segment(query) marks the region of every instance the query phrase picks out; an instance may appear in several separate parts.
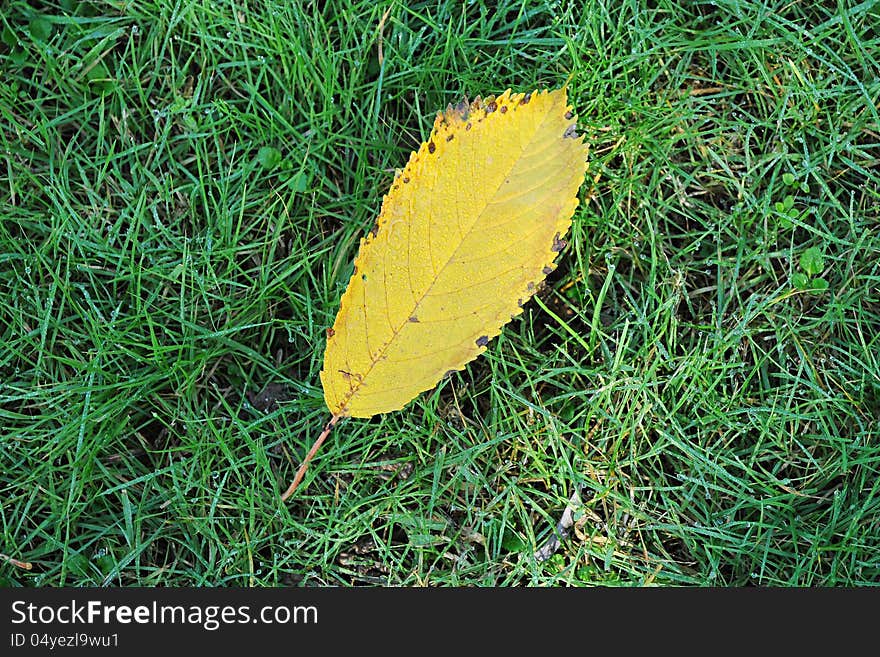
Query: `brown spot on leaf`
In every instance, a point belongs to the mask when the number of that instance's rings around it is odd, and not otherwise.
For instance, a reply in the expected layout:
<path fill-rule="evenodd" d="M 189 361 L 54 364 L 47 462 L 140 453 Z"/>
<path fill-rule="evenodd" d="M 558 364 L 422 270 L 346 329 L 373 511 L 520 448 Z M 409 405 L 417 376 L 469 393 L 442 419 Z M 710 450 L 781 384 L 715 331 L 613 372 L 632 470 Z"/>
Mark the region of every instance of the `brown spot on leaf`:
<path fill-rule="evenodd" d="M 489 341 L 489 340 L 488 336 L 484 335 L 478 338 L 475 342 L 478 347 L 482 347 L 487 345 Z"/>
<path fill-rule="evenodd" d="M 403 180 L 404 183 L 407 184 L 411 181 L 410 180 L 408 177 L 404 177 Z"/>
<path fill-rule="evenodd" d="M 449 142 L 453 140 L 454 138 L 454 134 L 451 134 L 446 137 L 446 141 Z"/>
<path fill-rule="evenodd" d="M 501 108 L 499 110 L 500 113 L 503 114 L 507 112 L 507 106 L 501 106 Z"/>
<path fill-rule="evenodd" d="M 363 382 L 363 375 L 356 373 L 349 372 L 345 370 L 339 369 L 338 372 L 342 375 L 345 380 L 349 381 L 354 380 L 358 382 Z"/>
<path fill-rule="evenodd" d="M 518 298 L 517 303 L 518 307 L 521 308 L 523 307 L 523 300 L 520 298 Z"/>
<path fill-rule="evenodd" d="M 428 142 L 428 149 L 429 153 L 434 153 L 436 149 L 436 147 L 433 141 Z"/>
<path fill-rule="evenodd" d="M 520 105 L 525 105 L 529 103 L 531 98 L 531 93 L 527 93 L 520 101 Z"/>
<path fill-rule="evenodd" d="M 419 318 L 418 320 L 417 316 L 413 315 L 408 318 L 408 321 L 414 323 L 419 323 Z"/>
<path fill-rule="evenodd" d="M 487 105 L 486 110 L 486 114 L 492 113 L 493 112 L 497 110 L 497 105 L 498 104 L 493 101 Z"/>
<path fill-rule="evenodd" d="M 472 124 L 469 122 L 468 122 L 465 127 L 466 132 L 472 128 Z"/>
<path fill-rule="evenodd" d="M 567 128 L 563 134 L 563 138 L 576 138 L 578 135 L 576 131 L 576 125 L 573 124 Z"/>
<path fill-rule="evenodd" d="M 530 291 L 534 291 L 535 289 L 535 285 L 533 282 L 529 281 L 527 285 L 527 290 Z"/>
<path fill-rule="evenodd" d="M 564 116 L 565 120 L 569 120 L 573 117 L 573 113 L 571 111 L 567 111 Z"/>
<path fill-rule="evenodd" d="M 332 338 L 335 334 L 335 332 L 333 328 L 327 328 L 326 331 L 326 335 L 327 339 L 328 339 Z"/>
<path fill-rule="evenodd" d="M 567 244 L 566 240 L 561 239 L 560 235 L 558 231 L 554 237 L 553 243 L 551 247 L 551 251 L 555 252 L 559 252 L 563 250 L 563 249 Z"/>
<path fill-rule="evenodd" d="M 545 266 L 542 270 L 542 274 L 548 275 L 553 272 L 554 268 L 550 266 Z"/>

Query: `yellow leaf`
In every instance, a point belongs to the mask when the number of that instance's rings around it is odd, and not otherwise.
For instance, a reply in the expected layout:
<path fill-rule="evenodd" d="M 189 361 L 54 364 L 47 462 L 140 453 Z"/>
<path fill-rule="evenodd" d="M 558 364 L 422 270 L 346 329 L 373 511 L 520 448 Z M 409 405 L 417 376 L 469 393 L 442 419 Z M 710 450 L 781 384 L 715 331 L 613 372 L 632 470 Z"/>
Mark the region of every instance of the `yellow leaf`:
<path fill-rule="evenodd" d="M 485 350 L 487 344 L 520 309 L 552 268 L 578 203 L 576 193 L 586 174 L 587 147 L 574 130 L 575 123 L 565 89 L 523 95 L 507 91 L 499 97 L 461 103 L 438 114 L 429 138 L 398 173 L 383 203 L 376 227 L 361 241 L 355 267 L 328 338 L 321 377 L 327 405 L 335 417 L 365 417 L 400 409 L 422 391 L 433 388 L 448 371 L 459 370 Z"/>

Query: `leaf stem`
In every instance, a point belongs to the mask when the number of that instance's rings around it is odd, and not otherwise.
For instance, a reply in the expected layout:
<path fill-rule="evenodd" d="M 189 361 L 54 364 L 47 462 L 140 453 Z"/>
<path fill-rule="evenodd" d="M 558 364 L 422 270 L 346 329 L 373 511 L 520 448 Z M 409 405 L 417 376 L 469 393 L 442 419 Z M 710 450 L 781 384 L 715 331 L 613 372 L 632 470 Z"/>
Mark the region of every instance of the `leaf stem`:
<path fill-rule="evenodd" d="M 309 463 L 315 455 L 325 440 L 329 435 L 341 416 L 334 414 L 312 446 L 298 470 L 293 481 L 285 492 L 281 496 L 281 501 L 284 502 L 293 494 L 303 479 Z"/>

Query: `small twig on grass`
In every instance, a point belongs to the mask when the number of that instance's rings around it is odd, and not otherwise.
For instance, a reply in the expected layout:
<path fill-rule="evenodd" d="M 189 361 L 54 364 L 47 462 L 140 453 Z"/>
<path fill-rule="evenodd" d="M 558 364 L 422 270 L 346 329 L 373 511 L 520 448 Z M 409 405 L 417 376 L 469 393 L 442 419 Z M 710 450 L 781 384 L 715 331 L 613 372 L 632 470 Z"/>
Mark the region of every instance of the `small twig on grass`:
<path fill-rule="evenodd" d="M 281 496 L 281 501 L 283 502 L 292 495 L 299 485 L 305 474 L 309 463 L 317 452 L 324 441 L 329 435 L 335 425 L 341 416 L 337 415 L 333 415 L 311 448 L 297 472 L 293 481 L 285 492 Z"/>
<path fill-rule="evenodd" d="M 576 488 L 569 501 L 553 534 L 541 548 L 535 552 L 534 557 L 538 562 L 542 562 L 548 559 L 554 554 L 561 544 L 568 536 L 574 523 L 574 513 L 577 507 L 581 506 L 580 491 Z"/>
<path fill-rule="evenodd" d="M 33 566 L 30 562 L 24 562 L 1 553 L 0 554 L 0 559 L 7 561 L 13 565 L 19 568 L 26 570 L 31 570 Z"/>

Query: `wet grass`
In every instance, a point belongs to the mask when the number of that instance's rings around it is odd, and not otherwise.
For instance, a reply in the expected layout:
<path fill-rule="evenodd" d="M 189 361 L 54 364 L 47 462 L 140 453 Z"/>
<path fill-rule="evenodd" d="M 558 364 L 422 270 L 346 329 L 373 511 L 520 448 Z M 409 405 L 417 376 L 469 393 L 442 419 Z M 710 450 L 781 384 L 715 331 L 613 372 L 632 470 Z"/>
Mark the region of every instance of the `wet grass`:
<path fill-rule="evenodd" d="M 841 13 L 808 3 L 539 2 L 382 4 L 340 0 L 317 11 L 297 2 L 263 2 L 243 7 L 188 0 L 175 3 L 9 2 L 0 27 L 0 552 L 34 567 L 0 563 L 4 585 L 510 585 L 514 584 L 861 585 L 880 581 L 880 220 L 879 12 L 866 2 Z M 340 424 L 287 505 L 277 499 L 327 418 L 319 381 L 325 329 L 332 324 L 359 237 L 371 227 L 394 171 L 428 133 L 435 111 L 467 95 L 560 86 L 570 75 L 569 92 L 591 145 L 591 184 L 584 186 L 569 243 L 545 289 L 476 361 L 399 412 Z M 551 560 L 534 560 L 575 491 L 575 527 Z"/>

